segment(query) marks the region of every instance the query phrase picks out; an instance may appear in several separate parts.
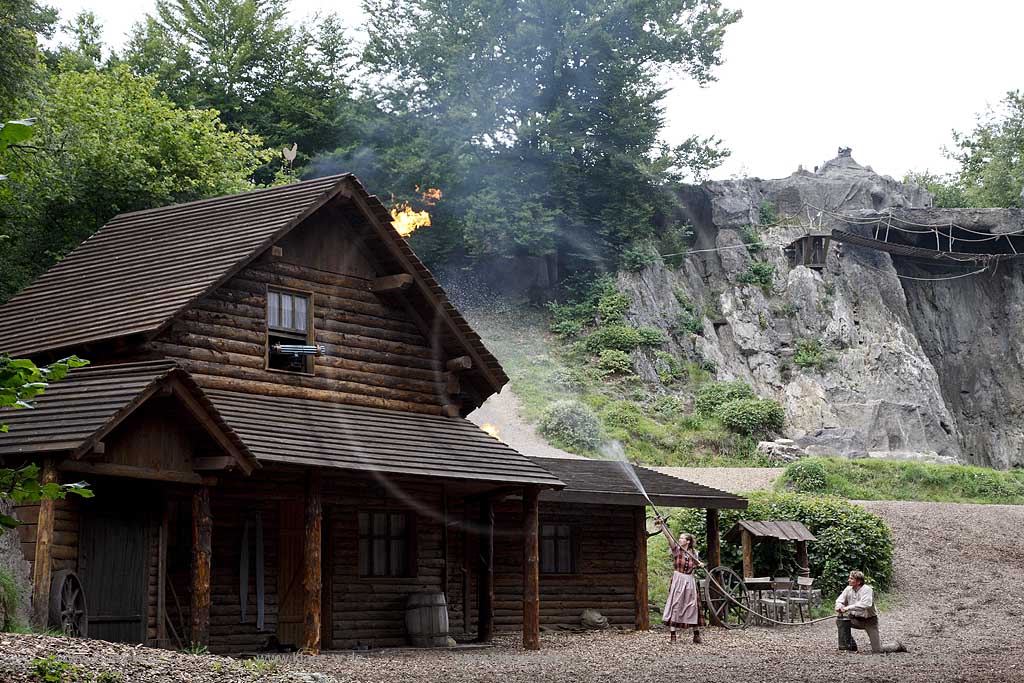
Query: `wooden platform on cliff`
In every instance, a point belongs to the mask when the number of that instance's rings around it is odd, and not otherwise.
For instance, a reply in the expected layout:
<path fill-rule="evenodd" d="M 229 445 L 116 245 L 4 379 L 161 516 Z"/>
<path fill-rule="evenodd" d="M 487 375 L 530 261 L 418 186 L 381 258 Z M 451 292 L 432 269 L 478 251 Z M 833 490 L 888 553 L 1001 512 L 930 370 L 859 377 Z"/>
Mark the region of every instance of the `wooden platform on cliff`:
<path fill-rule="evenodd" d="M 982 263 L 986 264 L 996 261 L 1018 259 L 1023 258 L 1024 254 L 998 254 L 943 251 L 884 241 L 871 238 L 840 230 L 831 230 L 831 238 L 837 241 L 888 253 L 894 255 L 939 261 Z"/>

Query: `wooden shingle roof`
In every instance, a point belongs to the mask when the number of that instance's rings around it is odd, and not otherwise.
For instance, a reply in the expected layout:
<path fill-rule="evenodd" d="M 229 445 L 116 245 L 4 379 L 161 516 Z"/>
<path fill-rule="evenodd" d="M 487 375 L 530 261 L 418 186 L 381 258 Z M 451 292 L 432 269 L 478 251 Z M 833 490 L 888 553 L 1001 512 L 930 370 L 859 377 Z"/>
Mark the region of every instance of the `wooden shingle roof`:
<path fill-rule="evenodd" d="M 186 307 L 227 280 L 324 205 L 339 196 L 351 201 L 371 224 L 383 248 L 384 265 L 413 275 L 418 305 L 428 322 L 442 331 L 447 351 L 471 356 L 474 366 L 470 373 L 482 382 L 480 402 L 509 381 L 499 364 L 448 299 L 434 277 L 390 225 L 390 213 L 376 197 L 368 194 L 355 175 L 343 174 L 233 195 L 118 215 L 0 309 L 0 349 L 17 357 L 69 350 L 82 345 L 134 335 L 155 336 Z"/>
<path fill-rule="evenodd" d="M 206 393 L 221 414 L 261 462 L 479 481 L 561 487 L 559 478 L 463 418 L 453 418 L 363 407 L 308 399 L 264 396 L 208 389 Z"/>
<path fill-rule="evenodd" d="M 613 461 L 541 457 L 530 457 L 532 461 L 551 472 L 565 483 L 565 488 L 559 491 L 546 491 L 541 494 L 541 500 L 618 505 L 642 506 L 648 504 L 624 468 L 631 468 L 654 504 L 669 507 L 690 507 L 724 509 L 746 509 L 748 500 L 730 493 L 667 475 L 641 466 Z"/>
<path fill-rule="evenodd" d="M 43 394 L 32 400 L 34 408 L 0 410 L 0 423 L 8 424 L 9 432 L 0 434 L 0 456 L 26 456 L 44 454 L 64 454 L 75 457 L 87 451 L 165 385 L 188 392 L 192 405 L 197 405 L 214 426 L 214 437 L 228 444 L 228 449 L 241 455 L 244 470 L 249 471 L 257 464 L 252 454 L 224 421 L 191 378 L 172 361 L 162 360 L 105 366 L 87 367 L 71 370 L 66 378 L 50 384 Z"/>
<path fill-rule="evenodd" d="M 741 520 L 724 535 L 725 540 L 732 542 L 739 542 L 742 530 L 747 530 L 756 538 L 765 538 L 788 541 L 816 541 L 816 537 L 801 523 L 797 521 L 769 521 Z"/>

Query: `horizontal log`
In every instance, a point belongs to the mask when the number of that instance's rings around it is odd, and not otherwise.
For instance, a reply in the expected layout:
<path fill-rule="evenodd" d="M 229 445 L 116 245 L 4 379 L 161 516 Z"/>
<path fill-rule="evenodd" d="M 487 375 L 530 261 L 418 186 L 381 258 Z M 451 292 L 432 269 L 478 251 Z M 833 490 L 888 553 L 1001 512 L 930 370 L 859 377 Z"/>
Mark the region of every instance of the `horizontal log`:
<path fill-rule="evenodd" d="M 451 371 L 463 371 L 471 369 L 473 365 L 472 359 L 468 356 L 460 356 L 448 360 L 446 364 L 447 369 Z"/>
<path fill-rule="evenodd" d="M 107 476 L 151 480 L 198 485 L 210 485 L 216 481 L 210 478 L 198 475 L 192 472 L 180 472 L 139 467 L 128 465 L 121 465 L 105 463 L 92 463 L 70 460 L 66 460 L 59 464 L 59 469 L 63 471 L 100 476 Z"/>
<path fill-rule="evenodd" d="M 370 281 L 362 278 L 320 270 L 302 265 L 279 261 L 262 268 L 245 268 L 236 277 L 297 289 L 323 289 L 327 291 L 333 290 L 338 293 L 356 297 L 363 296 L 368 302 L 377 300 L 368 290 Z"/>
<path fill-rule="evenodd" d="M 413 282 L 413 277 L 405 272 L 400 274 L 379 277 L 372 281 L 369 287 L 370 291 L 379 294 L 390 294 L 400 292 L 405 290 L 412 286 Z"/>
<path fill-rule="evenodd" d="M 216 375 L 206 375 L 196 372 L 193 377 L 201 387 L 262 395 L 317 400 L 426 414 L 439 415 L 441 411 L 441 406 L 386 399 L 364 395 L 347 393 L 339 391 L 295 386 Z"/>
<path fill-rule="evenodd" d="M 272 384 L 285 385 L 295 388 L 312 389 L 336 392 L 347 395 L 360 395 L 375 399 L 415 404 L 437 404 L 437 396 L 431 392 L 417 392 L 380 387 L 367 384 L 324 377 L 320 377 L 229 366 L 190 359 L 181 359 L 181 363 L 185 369 L 194 374 L 225 377 L 253 382 Z"/>
<path fill-rule="evenodd" d="M 207 334 L 196 334 L 179 329 L 177 324 L 162 338 L 164 342 L 185 347 L 199 348 L 263 358 L 265 354 L 265 340 L 258 342 L 249 342 L 215 336 Z"/>
<path fill-rule="evenodd" d="M 262 326 L 241 328 L 233 324 L 229 325 L 225 324 L 226 317 L 219 314 L 214 314 L 196 309 L 187 309 L 180 313 L 178 318 L 170 328 L 159 338 L 174 341 L 182 334 L 192 334 L 230 341 L 235 341 L 263 346 L 266 342 L 266 333 Z"/>
<path fill-rule="evenodd" d="M 261 369 L 265 367 L 266 361 L 263 354 L 251 355 L 193 347 L 158 341 L 152 341 L 149 346 L 155 351 L 164 356 L 172 358 L 182 358 L 210 363 L 216 363 L 224 365 Z"/>

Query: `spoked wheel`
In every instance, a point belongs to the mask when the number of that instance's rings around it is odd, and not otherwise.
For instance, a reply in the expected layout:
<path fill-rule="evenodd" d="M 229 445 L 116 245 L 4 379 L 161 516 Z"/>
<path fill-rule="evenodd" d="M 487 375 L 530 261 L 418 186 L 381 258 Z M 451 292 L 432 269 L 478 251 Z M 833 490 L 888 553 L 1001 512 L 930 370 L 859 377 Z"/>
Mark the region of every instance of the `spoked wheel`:
<path fill-rule="evenodd" d="M 75 573 L 69 570 L 60 570 L 52 575 L 49 608 L 49 626 L 60 631 L 66 635 L 74 637 L 87 637 L 88 631 L 88 616 L 84 592 L 81 582 Z"/>
<path fill-rule="evenodd" d="M 740 576 L 728 567 L 718 566 L 707 571 L 709 579 L 705 584 L 705 599 L 709 608 L 710 616 L 713 623 L 731 629 L 743 629 L 749 624 L 752 605 L 751 597 Z"/>

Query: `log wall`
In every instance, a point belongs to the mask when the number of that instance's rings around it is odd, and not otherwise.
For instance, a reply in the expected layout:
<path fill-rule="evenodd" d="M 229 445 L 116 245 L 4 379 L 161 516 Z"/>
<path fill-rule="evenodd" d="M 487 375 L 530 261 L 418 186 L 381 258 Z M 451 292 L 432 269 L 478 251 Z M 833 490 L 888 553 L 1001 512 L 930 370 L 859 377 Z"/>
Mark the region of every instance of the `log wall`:
<path fill-rule="evenodd" d="M 633 508 L 625 506 L 606 506 L 547 502 L 540 506 L 540 524 L 568 524 L 572 527 L 577 550 L 575 574 L 540 574 L 540 621 L 542 625 L 561 624 L 579 625 L 582 610 L 589 608 L 599 611 L 612 624 L 633 627 L 635 622 L 634 545 L 634 525 Z M 495 629 L 516 630 L 522 627 L 523 593 L 522 504 L 516 501 L 499 504 L 496 511 L 495 568 Z"/>
<path fill-rule="evenodd" d="M 375 274 L 348 233 L 311 222 L 282 241 L 283 256 L 255 261 L 219 288 L 178 315 L 168 330 L 150 344 L 150 352 L 179 360 L 202 386 L 284 396 L 305 397 L 438 415 L 447 399 L 448 376 L 426 337 L 397 299 L 368 291 Z M 313 374 L 267 369 L 266 292 L 268 287 L 312 293 L 315 343 L 325 345 L 326 354 L 315 358 Z"/>

